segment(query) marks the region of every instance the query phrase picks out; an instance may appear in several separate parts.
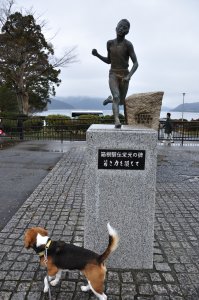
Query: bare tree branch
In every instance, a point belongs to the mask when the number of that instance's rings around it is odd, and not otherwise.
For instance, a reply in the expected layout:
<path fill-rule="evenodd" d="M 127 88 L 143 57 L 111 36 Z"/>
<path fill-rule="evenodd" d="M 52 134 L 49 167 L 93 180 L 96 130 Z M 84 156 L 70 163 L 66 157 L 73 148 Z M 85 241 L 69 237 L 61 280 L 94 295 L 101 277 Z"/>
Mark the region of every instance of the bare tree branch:
<path fill-rule="evenodd" d="M 66 52 L 64 54 L 61 58 L 60 56 L 59 58 L 53 55 L 50 60 L 51 60 L 52 65 L 54 68 L 58 68 L 62 67 L 62 68 L 66 67 L 70 64 L 73 63 L 78 62 L 77 57 L 77 52 L 76 54 L 77 46 L 75 46 L 71 48 L 64 51 Z"/>
<path fill-rule="evenodd" d="M 15 3 L 15 0 L 4 0 L 0 9 L 0 26 L 3 26 L 5 23 L 7 19 L 12 12 L 12 8 Z"/>

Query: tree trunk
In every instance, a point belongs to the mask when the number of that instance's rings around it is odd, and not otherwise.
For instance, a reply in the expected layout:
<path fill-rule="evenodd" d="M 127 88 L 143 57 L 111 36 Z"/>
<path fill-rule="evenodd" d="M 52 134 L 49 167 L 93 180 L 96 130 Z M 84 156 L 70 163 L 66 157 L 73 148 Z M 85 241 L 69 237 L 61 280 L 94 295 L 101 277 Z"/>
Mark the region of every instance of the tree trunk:
<path fill-rule="evenodd" d="M 28 115 L 26 114 L 28 114 L 29 106 L 29 97 L 27 92 L 17 92 L 17 101 L 19 109 L 19 113 L 22 114 Z"/>
<path fill-rule="evenodd" d="M 15 83 L 17 88 L 16 88 L 18 107 L 19 105 L 19 110 L 20 114 L 23 114 L 28 115 L 29 105 L 29 98 L 28 93 L 26 90 L 26 85 L 24 81 L 24 73 L 25 67 L 26 55 L 24 55 L 23 59 L 24 61 L 21 66 L 17 73 L 16 79 Z"/>
<path fill-rule="evenodd" d="M 21 93 L 16 93 L 18 106 L 19 112 L 19 114 L 23 114 L 23 101 Z"/>
<path fill-rule="evenodd" d="M 27 92 L 24 92 L 23 95 L 23 113 L 27 115 L 28 115 L 29 109 L 29 97 Z"/>

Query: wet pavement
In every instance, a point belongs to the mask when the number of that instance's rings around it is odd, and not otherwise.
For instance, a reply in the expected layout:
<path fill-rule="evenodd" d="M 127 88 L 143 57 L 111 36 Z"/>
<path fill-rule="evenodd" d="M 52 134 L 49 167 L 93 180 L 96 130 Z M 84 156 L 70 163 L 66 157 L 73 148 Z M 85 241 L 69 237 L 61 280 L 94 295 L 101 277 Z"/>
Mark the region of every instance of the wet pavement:
<path fill-rule="evenodd" d="M 153 270 L 134 270 L 108 269 L 105 285 L 105 292 L 110 300 L 195 300 L 199 300 L 199 171 L 199 148 L 190 146 L 184 147 L 172 147 L 158 146 L 158 155 L 155 224 L 154 259 Z M 48 228 L 50 234 L 53 239 L 61 239 L 83 247 L 84 221 L 85 209 L 84 205 L 85 173 L 85 161 L 86 149 L 84 141 L 76 144 L 72 143 L 65 148 L 58 163 L 47 174 L 3 229 L 0 233 L 0 255 L 1 259 L 0 270 L 0 299 L 10 300 L 23 299 L 32 299 L 37 300 L 48 299 L 48 295 L 43 293 L 43 279 L 45 275 L 45 270 L 39 266 L 38 257 L 31 251 L 23 248 L 23 236 L 26 229 L 33 226 L 42 226 Z M 78 271 L 62 274 L 62 281 L 55 287 L 51 287 L 52 299 L 61 300 L 92 300 L 97 299 L 90 293 L 84 293 L 80 290 L 80 286 L 85 280 Z"/>
<path fill-rule="evenodd" d="M 71 146 L 70 142 L 61 143 L 60 141 L 55 141 L 51 142 L 47 141 L 30 141 L 26 142 L 22 142 L 18 143 L 14 146 L 0 150 L 0 229 L 2 229 L 17 210 L 38 185 L 41 181 L 49 172 L 59 160 L 62 156 Z"/>

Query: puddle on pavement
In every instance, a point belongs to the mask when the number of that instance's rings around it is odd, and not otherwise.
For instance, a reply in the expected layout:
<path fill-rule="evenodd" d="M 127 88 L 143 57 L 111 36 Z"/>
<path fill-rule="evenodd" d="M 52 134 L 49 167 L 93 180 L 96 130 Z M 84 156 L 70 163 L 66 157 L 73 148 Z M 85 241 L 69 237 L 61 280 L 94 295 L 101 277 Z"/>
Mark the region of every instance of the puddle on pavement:
<path fill-rule="evenodd" d="M 49 150 L 40 148 L 41 147 L 27 147 L 29 148 L 25 147 L 27 148 L 23 148 L 23 150 L 32 151 L 36 151 L 49 152 Z"/>
<path fill-rule="evenodd" d="M 36 146 L 27 146 L 25 147 L 20 147 L 21 150 L 27 151 L 31 151 L 46 152 L 52 152 L 61 153 L 66 152 L 68 151 L 68 147 L 61 147 L 63 146 L 57 147 L 52 147 L 52 148 L 48 146 L 47 147 L 43 146 L 42 147 Z"/>

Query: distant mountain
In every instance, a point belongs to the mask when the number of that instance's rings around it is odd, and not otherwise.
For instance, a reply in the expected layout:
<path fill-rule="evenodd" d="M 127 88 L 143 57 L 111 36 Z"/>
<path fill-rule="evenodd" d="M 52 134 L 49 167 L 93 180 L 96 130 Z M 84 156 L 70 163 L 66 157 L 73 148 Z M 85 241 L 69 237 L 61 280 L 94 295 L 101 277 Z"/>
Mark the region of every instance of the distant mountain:
<path fill-rule="evenodd" d="M 172 109 L 172 111 L 182 112 L 180 111 L 189 112 L 199 112 L 199 102 L 195 102 L 193 103 L 184 103 L 184 107 L 183 108 L 183 104 L 178 105 L 176 108 Z"/>
<path fill-rule="evenodd" d="M 67 97 L 56 97 L 51 99 L 51 103 L 48 104 L 48 110 L 51 109 L 76 109 L 103 110 L 105 107 L 103 105 L 104 98 L 95 97 L 81 96 L 71 96 Z M 195 102 L 193 103 L 184 103 L 184 112 L 199 112 L 199 102 Z M 168 107 L 164 106 L 162 106 L 161 110 L 169 112 L 170 111 L 176 111 L 181 112 L 183 109 L 183 105 L 181 104 L 176 107 L 172 109 Z M 105 108 L 111 109 L 110 105 Z"/>
<path fill-rule="evenodd" d="M 58 97 L 54 98 L 51 100 L 51 104 L 48 105 L 48 109 L 62 109 L 62 107 L 60 107 L 60 105 L 64 105 L 71 106 L 67 108 L 69 109 L 89 109 L 100 110 L 104 109 L 103 102 L 104 99 L 103 98 L 91 97 L 84 96 L 80 96 L 74 97 L 71 96 L 67 97 Z M 66 109 L 68 109 L 64 106 L 63 108 Z"/>
<path fill-rule="evenodd" d="M 171 108 L 170 108 L 166 106 L 162 106 L 161 109 L 161 111 L 166 111 L 164 112 L 168 111 L 167 112 L 171 111 Z"/>
<path fill-rule="evenodd" d="M 71 105 L 62 101 L 55 99 L 51 99 L 51 103 L 48 103 L 48 108 L 47 106 L 48 111 L 50 108 L 50 110 L 59 109 L 71 109 L 75 108 Z"/>

